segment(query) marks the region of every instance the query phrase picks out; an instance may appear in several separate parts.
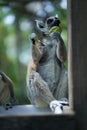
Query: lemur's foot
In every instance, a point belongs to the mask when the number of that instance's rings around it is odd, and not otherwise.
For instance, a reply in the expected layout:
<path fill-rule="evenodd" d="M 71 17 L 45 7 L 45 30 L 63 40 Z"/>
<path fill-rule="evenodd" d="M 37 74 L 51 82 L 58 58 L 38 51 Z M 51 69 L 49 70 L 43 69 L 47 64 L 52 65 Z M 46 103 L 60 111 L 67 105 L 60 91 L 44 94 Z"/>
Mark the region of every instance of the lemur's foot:
<path fill-rule="evenodd" d="M 12 109 L 12 104 L 11 103 L 7 103 L 3 105 L 6 110 L 10 109 L 11 107 Z"/>
<path fill-rule="evenodd" d="M 63 105 L 57 100 L 53 100 L 52 102 L 51 100 L 50 107 L 50 108 L 52 111 L 53 112 L 56 114 L 62 114 L 63 112 Z"/>
<path fill-rule="evenodd" d="M 7 110 L 11 108 L 15 105 L 18 104 L 17 100 L 14 98 L 12 98 L 10 102 L 10 103 L 3 104 L 4 108 Z"/>

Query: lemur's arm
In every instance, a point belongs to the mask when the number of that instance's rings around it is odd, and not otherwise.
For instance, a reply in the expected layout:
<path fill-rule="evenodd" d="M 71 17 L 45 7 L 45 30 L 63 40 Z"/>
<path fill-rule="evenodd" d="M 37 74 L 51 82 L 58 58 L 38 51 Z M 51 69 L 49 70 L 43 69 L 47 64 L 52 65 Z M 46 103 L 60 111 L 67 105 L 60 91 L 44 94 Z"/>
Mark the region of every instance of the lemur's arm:
<path fill-rule="evenodd" d="M 63 63 L 66 61 L 67 57 L 67 53 L 65 45 L 63 40 L 60 34 L 61 33 L 55 32 L 51 33 L 50 35 L 52 38 L 53 39 L 57 40 L 58 44 L 57 43 L 57 48 L 56 53 L 59 60 Z"/>
<path fill-rule="evenodd" d="M 26 76 L 27 79 L 26 80 L 28 85 L 28 82 L 29 78 L 32 73 L 32 72 L 37 70 L 37 66 L 40 59 L 42 55 L 42 54 L 38 46 L 36 45 L 40 43 L 37 42 L 40 42 L 37 37 L 35 33 L 32 33 L 30 37 L 30 39 L 32 43 L 32 58 L 29 62 L 27 69 L 27 78 Z"/>
<path fill-rule="evenodd" d="M 37 37 L 35 33 L 32 33 L 30 37 L 32 44 L 32 57 L 34 61 L 35 64 L 37 65 L 42 55 L 42 53 L 39 48 L 37 44 L 39 44 L 40 41 Z"/>
<path fill-rule="evenodd" d="M 38 47 L 34 45 L 32 45 L 32 57 L 33 59 L 35 64 L 37 65 L 42 55 L 42 54 Z"/>

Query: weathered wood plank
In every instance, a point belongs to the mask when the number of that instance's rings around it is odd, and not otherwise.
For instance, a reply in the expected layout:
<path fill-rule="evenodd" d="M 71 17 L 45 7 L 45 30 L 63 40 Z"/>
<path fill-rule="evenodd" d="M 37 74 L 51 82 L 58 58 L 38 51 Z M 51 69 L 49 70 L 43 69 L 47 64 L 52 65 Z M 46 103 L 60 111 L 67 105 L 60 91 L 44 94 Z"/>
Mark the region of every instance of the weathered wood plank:
<path fill-rule="evenodd" d="M 18 106 L 14 106 L 13 108 L 7 110 L 3 109 L 5 108 L 1 106 L 0 109 L 0 117 L 5 116 L 13 116 L 17 115 L 21 116 L 25 116 L 30 115 L 28 116 L 42 115 L 54 115 L 54 113 L 52 113 L 50 109 L 45 107 L 36 107 L 33 105 L 16 105 Z M 63 115 L 74 115 L 74 112 L 69 108 L 71 107 L 65 106 L 64 105 L 64 110 Z"/>
<path fill-rule="evenodd" d="M 25 105 L 21 106 L 16 106 L 12 109 L 8 110 L 4 110 L 4 108 L 2 107 L 0 107 L 0 130 L 75 130 L 75 121 L 74 117 L 75 118 L 74 114 L 70 109 L 69 107 L 65 107 L 64 114 L 58 115 L 53 114 L 49 109 L 45 108 L 38 108 L 31 105 Z"/>

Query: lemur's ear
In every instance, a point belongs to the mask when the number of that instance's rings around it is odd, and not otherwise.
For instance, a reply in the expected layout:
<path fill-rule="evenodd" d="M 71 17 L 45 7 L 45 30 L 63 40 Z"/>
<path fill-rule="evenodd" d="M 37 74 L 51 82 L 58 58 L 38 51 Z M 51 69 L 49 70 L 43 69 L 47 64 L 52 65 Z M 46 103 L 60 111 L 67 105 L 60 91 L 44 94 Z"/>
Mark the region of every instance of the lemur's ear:
<path fill-rule="evenodd" d="M 36 25 L 39 30 L 44 33 L 47 33 L 47 28 L 44 22 L 43 21 L 35 20 L 36 21 Z"/>
<path fill-rule="evenodd" d="M 40 31 L 44 31 L 45 25 L 43 21 L 35 20 L 36 22 L 37 27 Z"/>
<path fill-rule="evenodd" d="M 55 17 L 57 20 L 58 24 L 62 23 L 61 22 L 59 19 L 57 14 L 56 13 Z"/>
<path fill-rule="evenodd" d="M 58 18 L 58 14 L 56 14 L 55 17 Z"/>

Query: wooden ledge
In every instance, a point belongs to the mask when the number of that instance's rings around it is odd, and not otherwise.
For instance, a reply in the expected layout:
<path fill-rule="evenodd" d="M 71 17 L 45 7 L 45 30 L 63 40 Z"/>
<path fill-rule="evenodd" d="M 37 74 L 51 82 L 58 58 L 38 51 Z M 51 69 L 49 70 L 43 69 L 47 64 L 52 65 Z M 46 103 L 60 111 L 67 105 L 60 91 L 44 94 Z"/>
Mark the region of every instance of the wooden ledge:
<path fill-rule="evenodd" d="M 6 110 L 2 107 L 0 107 L 0 130 L 75 130 L 75 115 L 73 111 L 71 111 L 69 107 L 64 107 L 64 111 L 63 114 L 54 114 L 49 110 L 51 109 L 45 108 L 39 108 L 32 105 L 17 105 L 19 106 L 14 106 L 12 109 Z"/>
<path fill-rule="evenodd" d="M 7 110 L 3 109 L 5 108 L 1 106 L 0 109 L 0 117 L 5 116 L 28 116 L 43 115 L 43 116 L 46 115 L 44 116 L 49 115 L 57 115 L 52 112 L 51 111 L 49 108 L 45 108 L 44 106 L 44 108 L 40 107 L 37 107 L 33 105 L 16 105 L 18 106 L 14 106 L 14 107 Z M 65 106 L 64 105 L 64 109 L 63 114 L 58 114 L 61 115 L 74 115 L 74 112 L 69 108 L 71 107 Z"/>

